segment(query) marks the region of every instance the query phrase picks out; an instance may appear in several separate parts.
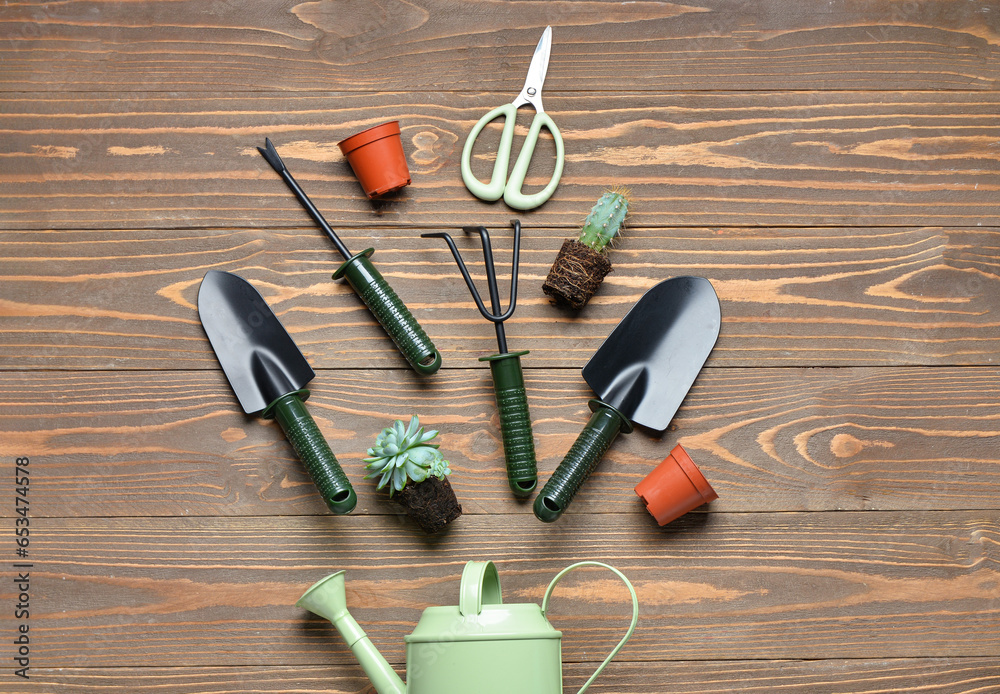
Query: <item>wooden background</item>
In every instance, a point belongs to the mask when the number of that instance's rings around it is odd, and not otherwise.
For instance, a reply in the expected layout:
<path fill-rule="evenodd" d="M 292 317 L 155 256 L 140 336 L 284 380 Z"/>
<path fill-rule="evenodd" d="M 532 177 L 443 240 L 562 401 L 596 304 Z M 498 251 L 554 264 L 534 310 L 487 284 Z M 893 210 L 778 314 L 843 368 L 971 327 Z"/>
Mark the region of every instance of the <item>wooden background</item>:
<path fill-rule="evenodd" d="M 361 671 L 327 624 L 292 606 L 305 587 L 335 569 L 347 569 L 351 610 L 401 672 L 403 642 L 424 606 L 455 603 L 462 564 L 471 558 L 497 561 L 507 602 L 537 601 L 557 570 L 582 558 L 611 562 L 634 581 L 642 605 L 636 634 L 591 692 L 1000 693 L 1000 13 L 997 2 L 867 0 L 668 3 L 222 0 L 24 1 L 0 9 L 0 451 L 5 545 L 0 548 L 0 691 L 178 694 L 245 692 L 358 693 L 368 691 Z M 496 348 L 443 244 L 419 239 L 419 232 L 481 223 L 491 227 L 501 266 L 509 262 L 509 209 L 475 200 L 461 184 L 457 163 L 466 134 L 482 113 L 517 94 L 540 31 L 550 23 L 554 41 L 544 101 L 566 138 L 566 171 L 552 201 L 520 217 L 525 228 L 519 303 L 507 333 L 512 350 L 522 348 L 543 481 L 586 421 L 589 392 L 578 371 L 643 290 L 680 273 L 709 277 L 722 300 L 723 333 L 707 367 L 662 439 L 640 431 L 619 440 L 561 522 L 544 526 L 506 491 L 489 375 L 476 359 Z M 310 407 L 359 492 L 358 510 L 346 517 L 329 516 L 276 426 L 242 414 L 202 332 L 194 300 L 208 269 L 235 271 L 259 287 L 317 370 Z M 443 538 L 428 540 L 364 480 L 361 458 L 381 427 L 414 412 L 438 430 L 464 514 Z M 444 368 L 428 380 L 414 376 L 347 286 L 329 279 L 339 262 L 333 249 L 255 150 L 268 137 L 350 248 L 376 247 L 375 261 L 444 353 Z M 635 202 L 630 229 L 613 252 L 614 271 L 590 307 L 577 314 L 550 307 L 539 286 L 556 252 L 606 186 L 630 187 Z M 605 573 L 584 571 L 557 590 L 553 621 L 564 633 L 566 692 L 575 692 L 625 628 L 628 595 Z M 414 183 L 386 200 L 368 203 L 335 145 L 353 131 L 398 118 Z M 720 499 L 660 530 L 631 489 L 679 441 L 718 490 Z M 15 677 L 15 457 L 31 458 L 31 680 Z M 554 147 L 545 140 L 529 182 L 545 183 Z M 492 152 L 483 146 L 475 166 L 485 173 Z"/>

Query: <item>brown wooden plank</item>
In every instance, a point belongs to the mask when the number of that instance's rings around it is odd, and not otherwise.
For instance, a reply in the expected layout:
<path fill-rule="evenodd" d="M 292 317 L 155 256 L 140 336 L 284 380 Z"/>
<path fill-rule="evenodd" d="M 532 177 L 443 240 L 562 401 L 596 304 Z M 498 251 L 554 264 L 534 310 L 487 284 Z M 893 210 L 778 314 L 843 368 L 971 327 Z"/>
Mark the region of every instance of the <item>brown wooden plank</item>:
<path fill-rule="evenodd" d="M 650 520 L 632 488 L 679 442 L 687 449 L 721 497 L 707 508 L 714 512 L 1000 508 L 1000 400 L 997 368 L 983 369 L 708 369 L 701 376 L 666 434 L 659 438 L 641 430 L 619 439 L 567 512 L 582 518 L 599 512 Z M 328 514 L 278 427 L 244 415 L 219 374 L 192 372 L 7 374 L 0 386 L 5 421 L 0 432 L 0 459 L 31 458 L 31 511 L 34 516 L 223 516 Z M 351 371 L 319 374 L 308 405 L 352 480 L 360 499 L 356 515 L 394 515 L 400 510 L 364 479 L 363 456 L 381 428 L 416 411 L 426 426 L 443 431 L 438 440 L 453 469 L 452 481 L 466 514 L 532 514 L 529 506 L 515 501 L 506 486 L 497 417 L 487 371 L 462 370 L 444 373 L 427 388 L 401 372 Z M 586 422 L 588 391 L 575 371 L 532 370 L 526 376 L 541 478 L 547 480 Z M 0 506 L 0 514 L 14 514 L 13 504 Z"/>
<path fill-rule="evenodd" d="M 329 627 L 290 605 L 307 584 L 334 568 L 347 568 L 352 609 L 398 668 L 405 634 L 426 605 L 453 602 L 465 559 L 497 559 L 508 602 L 536 600 L 555 571 L 580 558 L 597 558 L 621 567 L 636 582 L 643 608 L 638 634 L 592 691 L 988 692 L 1000 689 L 1000 522 L 997 339 L 1000 44 L 994 7 L 978 3 L 711 1 L 696 6 L 645 2 L 243 2 L 239 0 L 41 3 L 27 0 L 0 15 L 0 230 L 0 404 L 0 458 L 31 457 L 32 683 L 0 674 L 0 691 L 87 692 L 362 691 L 367 683 Z M 483 222 L 493 227 L 504 265 L 511 209 L 474 200 L 458 179 L 458 152 L 475 119 L 519 90 L 531 49 L 546 23 L 556 30 L 545 101 L 567 138 L 567 172 L 553 201 L 522 218 L 526 228 L 520 307 L 508 330 L 512 347 L 532 349 L 525 363 L 543 481 L 580 430 L 589 393 L 577 371 L 642 291 L 666 276 L 709 276 L 722 298 L 725 325 L 713 358 L 667 433 L 623 436 L 559 524 L 544 526 L 505 489 L 489 378 L 475 358 L 494 351 L 491 329 L 476 313 L 443 245 L 418 240 L 418 231 Z M 347 518 L 328 515 L 277 429 L 241 414 L 208 348 L 193 305 L 198 282 L 208 268 L 233 269 L 259 285 L 319 371 L 310 406 L 360 491 L 359 509 Z M 376 246 L 376 260 L 445 352 L 445 370 L 427 381 L 415 378 L 347 288 L 330 281 L 334 252 L 253 148 L 273 137 L 293 171 L 352 247 Z M 388 420 L 414 411 L 440 430 L 465 514 L 442 539 L 428 540 L 362 479 L 361 453 Z M 537 288 L 557 250 L 605 186 L 631 185 L 636 210 L 602 294 L 579 316 L 551 308 Z M 566 632 L 567 691 L 575 691 L 621 631 L 626 596 L 605 573 L 572 575 L 558 590 L 553 621 Z M 677 442 L 684 443 L 722 498 L 660 530 L 641 507 L 631 488 Z M 387 201 L 368 203 L 335 146 L 347 134 L 397 117 L 415 183 Z M 14 530 L 14 480 L 8 475 L 0 515 Z M 546 181 L 552 146 L 545 139 L 530 184 Z M 18 589 L 5 572 L 0 603 L 14 605 Z M 476 170 L 490 167 L 492 145 L 477 148 Z M 16 634 L 10 608 L 0 616 L 0 634 Z"/>
<path fill-rule="evenodd" d="M 1000 347 L 996 316 L 1000 306 L 1000 233 L 995 229 L 632 229 L 611 253 L 615 269 L 588 308 L 578 313 L 552 307 L 540 286 L 568 231 L 528 226 L 522 246 L 518 309 L 507 325 L 511 349 L 531 349 L 526 368 L 582 367 L 628 310 L 650 286 L 675 275 L 708 276 L 720 297 L 723 319 L 721 335 L 709 363 L 716 366 L 924 365 L 993 364 Z M 218 367 L 195 310 L 198 286 L 208 268 L 236 272 L 258 286 L 315 368 L 407 368 L 407 364 L 348 285 L 330 280 L 340 261 L 331 244 L 315 227 L 291 230 L 46 231 L 0 234 L 0 272 L 5 279 L 0 311 L 4 317 L 0 369 L 214 369 Z M 414 313 L 443 354 L 444 369 L 482 367 L 476 358 L 496 352 L 495 333 L 478 312 L 443 241 L 421 239 L 415 230 L 352 230 L 343 233 L 350 248 L 377 247 L 373 260 Z M 510 229 L 492 230 L 505 297 L 510 259 Z M 459 241 L 485 294 L 478 241 Z"/>
<path fill-rule="evenodd" d="M 500 101 L 495 94 L 214 94 L 184 93 L 160 97 L 117 93 L 96 97 L 86 94 L 8 96 L 1 118 L 0 223 L 4 228 L 257 227 L 270 229 L 308 223 L 304 211 L 254 148 L 271 136 L 293 172 L 334 226 L 456 226 L 472 223 L 506 225 L 513 212 L 503 204 L 484 204 L 465 189 L 459 173 L 460 150 L 474 122 Z M 544 101 L 566 137 L 566 169 L 554 197 L 530 216 L 533 226 L 575 227 L 606 186 L 625 185 L 635 198 L 632 226 L 905 225 L 991 225 L 1000 215 L 1000 172 L 996 144 L 1000 139 L 1000 101 L 995 93 L 955 92 L 818 92 L 649 94 L 616 92 L 612 98 L 554 92 Z M 414 183 L 398 194 L 375 204 L 368 202 L 335 143 L 355 131 L 392 119 L 400 120 Z M 547 139 L 537 152 L 528 187 L 535 190 L 548 181 L 554 148 Z M 486 175 L 500 123 L 476 150 L 476 168 Z M 529 115 L 524 115 L 518 131 L 525 134 Z"/>
<path fill-rule="evenodd" d="M 334 1 L 263 3 L 216 0 L 208 5 L 190 0 L 185 2 L 101 3 L 18 3 L 5 11 L 0 83 L 6 91 L 135 90 L 151 91 L 236 89 L 325 90 L 421 90 L 470 89 L 517 93 L 539 34 L 548 23 L 554 26 L 554 45 L 546 87 L 557 90 L 620 90 L 623 84 L 649 90 L 704 89 L 995 89 L 1000 75 L 994 8 L 989 3 L 844 1 L 762 2 L 749 6 L 733 0 L 709 0 L 695 4 L 592 2 L 518 3 L 421 1 L 380 3 Z"/>
<path fill-rule="evenodd" d="M 623 661 L 810 658 L 973 657 L 1000 657 L 1000 576 L 997 569 L 1000 517 L 996 511 L 760 514 L 715 514 L 684 518 L 665 530 L 635 515 L 578 515 L 547 526 L 527 516 L 466 516 L 433 544 L 420 540 L 418 531 L 385 517 L 38 519 L 31 549 L 31 633 L 36 635 L 35 659 L 46 667 L 299 665 L 349 664 L 352 656 L 323 621 L 292 605 L 310 583 L 338 568 L 347 570 L 349 609 L 392 663 L 403 661 L 403 640 L 426 605 L 454 603 L 465 560 L 498 560 L 506 602 L 540 601 L 545 587 L 558 570 L 580 559 L 596 559 L 618 567 L 635 584 L 641 605 L 639 628 L 619 657 Z M 627 621 L 628 592 L 609 573 L 594 569 L 571 574 L 555 593 L 549 614 L 563 633 L 566 661 L 591 661 L 619 639 Z M 13 605 L 13 587 L 2 587 L 0 599 Z M 0 626 L 10 634 L 14 615 L 4 615 Z"/>
<path fill-rule="evenodd" d="M 779 691 L 794 694 L 889 694 L 928 690 L 936 694 L 981 694 L 1000 687 L 1000 673 L 993 658 L 929 658 L 915 659 L 775 661 L 702 661 L 634 663 L 613 661 L 594 684 L 597 692 L 603 689 L 637 694 L 664 691 L 686 694 L 754 693 Z M 356 694 L 368 687 L 368 680 L 353 667 L 332 665 L 327 666 L 144 668 L 31 668 L 31 684 L 13 682 L 9 694 L 27 694 L 72 692 L 102 694 L 119 690 L 137 694 L 229 694 L 233 692 L 319 694 Z M 564 692 L 574 692 L 584 683 L 597 663 L 568 663 L 564 665 Z"/>

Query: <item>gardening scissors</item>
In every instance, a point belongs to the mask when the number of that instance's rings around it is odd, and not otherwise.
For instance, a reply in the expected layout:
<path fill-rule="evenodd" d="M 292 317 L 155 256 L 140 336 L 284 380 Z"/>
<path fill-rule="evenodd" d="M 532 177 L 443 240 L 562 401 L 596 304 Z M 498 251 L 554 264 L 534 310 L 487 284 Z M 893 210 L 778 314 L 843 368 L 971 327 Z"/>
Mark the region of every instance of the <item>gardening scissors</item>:
<path fill-rule="evenodd" d="M 476 123 L 465 142 L 461 162 L 462 178 L 468 189 L 481 200 L 496 201 L 502 197 L 507 205 L 518 210 L 529 210 L 539 206 L 549 199 L 557 186 L 563 169 L 564 159 L 564 146 L 560 131 L 550 116 L 543 111 L 541 91 L 546 73 L 551 47 L 551 26 L 546 28 L 536 47 L 523 89 L 513 102 L 501 106 L 487 113 Z M 490 122 L 502 114 L 506 118 L 490 183 L 485 185 L 473 175 L 470 164 L 473 145 L 484 127 Z M 533 194 L 523 194 L 521 190 L 542 127 L 546 127 L 553 136 L 556 148 L 556 162 L 553 175 L 543 190 Z M 509 178 L 506 175 L 511 154 L 517 109 L 524 104 L 530 104 L 537 110 L 528 133 Z"/>

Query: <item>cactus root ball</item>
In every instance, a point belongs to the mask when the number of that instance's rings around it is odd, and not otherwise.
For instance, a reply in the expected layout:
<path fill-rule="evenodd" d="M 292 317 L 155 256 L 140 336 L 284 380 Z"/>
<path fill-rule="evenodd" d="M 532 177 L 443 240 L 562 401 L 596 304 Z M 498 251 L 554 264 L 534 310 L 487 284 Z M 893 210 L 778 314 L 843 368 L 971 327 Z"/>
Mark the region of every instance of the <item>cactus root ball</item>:
<path fill-rule="evenodd" d="M 606 276 L 613 268 L 605 253 L 595 251 L 577 240 L 566 239 L 554 262 L 542 287 L 543 292 L 550 297 L 551 303 L 567 305 L 578 310 L 584 307 L 596 292 Z"/>

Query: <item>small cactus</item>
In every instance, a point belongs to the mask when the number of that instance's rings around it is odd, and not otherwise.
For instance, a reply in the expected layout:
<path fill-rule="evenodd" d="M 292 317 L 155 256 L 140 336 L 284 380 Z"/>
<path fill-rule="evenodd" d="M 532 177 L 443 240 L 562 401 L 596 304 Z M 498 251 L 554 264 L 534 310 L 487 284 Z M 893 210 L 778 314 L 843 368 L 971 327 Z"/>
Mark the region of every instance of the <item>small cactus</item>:
<path fill-rule="evenodd" d="M 628 212 L 628 199 L 624 191 L 606 191 L 594 206 L 585 221 L 579 237 L 579 242 L 598 252 L 603 251 L 606 247 L 621 230 Z"/>
<path fill-rule="evenodd" d="M 595 293 L 612 267 L 605 250 L 621 232 L 629 209 L 628 191 L 617 189 L 603 194 L 586 218 L 578 240 L 566 239 L 542 287 L 544 293 L 550 296 L 553 303 L 567 305 L 575 309 L 583 308 Z"/>

